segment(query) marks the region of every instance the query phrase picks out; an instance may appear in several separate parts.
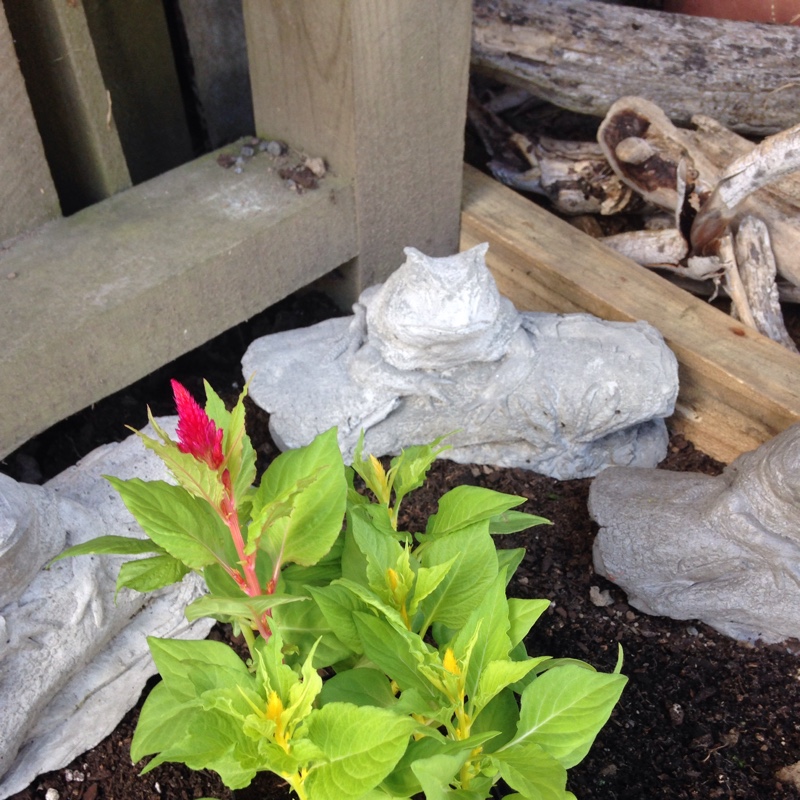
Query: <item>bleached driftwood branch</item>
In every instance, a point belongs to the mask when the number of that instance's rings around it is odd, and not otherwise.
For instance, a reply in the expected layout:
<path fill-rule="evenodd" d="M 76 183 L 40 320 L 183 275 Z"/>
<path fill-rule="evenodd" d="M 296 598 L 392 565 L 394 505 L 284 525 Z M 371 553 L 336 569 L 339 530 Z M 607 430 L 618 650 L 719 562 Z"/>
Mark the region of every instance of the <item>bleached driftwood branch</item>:
<path fill-rule="evenodd" d="M 748 133 L 769 134 L 795 125 L 800 101 L 800 78 L 793 54 L 800 52 L 800 27 L 726 21 L 636 9 L 583 0 L 474 0 L 472 63 L 475 68 L 523 88 L 562 107 L 602 117 L 620 95 L 641 95 L 652 99 L 672 120 L 687 124 L 695 114 L 707 114 L 731 128 Z"/>

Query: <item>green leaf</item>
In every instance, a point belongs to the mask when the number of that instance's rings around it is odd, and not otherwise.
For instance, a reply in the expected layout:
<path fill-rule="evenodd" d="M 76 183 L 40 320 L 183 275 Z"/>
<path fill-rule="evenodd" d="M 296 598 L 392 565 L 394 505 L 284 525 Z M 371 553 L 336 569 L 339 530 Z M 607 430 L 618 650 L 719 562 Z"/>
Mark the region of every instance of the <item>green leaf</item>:
<path fill-rule="evenodd" d="M 418 727 L 414 720 L 399 716 L 386 709 L 364 706 L 359 707 L 344 703 L 331 703 L 314 712 L 307 720 L 306 728 L 309 739 L 324 753 L 325 762 L 311 765 L 304 785 L 309 797 L 319 800 L 356 800 L 377 786 L 391 771 L 406 750 L 410 736 Z"/>
<path fill-rule="evenodd" d="M 362 653 L 363 649 L 353 616 L 354 611 L 364 611 L 368 610 L 368 605 L 343 584 L 337 581 L 329 586 L 323 587 L 310 587 L 309 591 L 323 614 L 330 630 L 334 631 L 338 639 L 343 643 L 354 653 Z"/>
<path fill-rule="evenodd" d="M 143 593 L 150 592 L 178 582 L 184 578 L 190 571 L 184 564 L 167 554 L 147 558 L 129 561 L 121 565 L 117 578 L 115 595 L 123 587 Z"/>
<path fill-rule="evenodd" d="M 278 519 L 261 539 L 261 547 L 267 551 L 274 563 L 285 564 L 294 562 L 305 565 L 314 564 L 327 554 L 336 540 L 342 528 L 347 490 L 343 463 L 337 440 L 336 428 L 319 435 L 309 446 L 280 454 L 267 470 L 254 497 L 254 511 L 293 487 L 301 480 L 313 475 L 317 476 L 312 486 L 294 498 L 294 507 L 290 517 Z"/>
<path fill-rule="evenodd" d="M 247 384 L 243 389 L 232 411 L 228 412 L 224 403 L 207 381 L 204 380 L 207 401 L 205 407 L 206 412 L 211 420 L 224 431 L 222 447 L 225 458 L 225 465 L 229 471 L 235 498 L 240 501 L 256 479 L 256 455 L 250 440 L 245 431 L 245 416 L 244 399 L 247 393 Z"/>
<path fill-rule="evenodd" d="M 468 759 L 470 754 L 468 750 L 455 753 L 443 753 L 419 760 L 411 765 L 411 769 L 418 780 L 427 800 L 451 800 L 453 796 L 450 784 L 454 781 L 460 769 Z"/>
<path fill-rule="evenodd" d="M 221 562 L 225 554 L 224 540 L 230 539 L 230 533 L 220 518 L 207 503 L 192 496 L 179 487 L 160 481 L 146 482 L 136 478 L 124 481 L 110 476 L 109 481 L 120 494 L 123 502 L 152 541 L 158 546 L 191 569 L 198 570 L 215 562 Z"/>
<path fill-rule="evenodd" d="M 526 800 L 567 800 L 566 790 L 567 770 L 538 744 L 529 741 L 512 747 L 506 748 L 493 754 L 501 775 L 508 785 L 521 793 Z"/>
<path fill-rule="evenodd" d="M 488 522 L 524 502 L 525 498 L 500 493 L 483 487 L 462 485 L 454 488 L 440 498 L 438 513 L 429 518 L 425 534 L 419 534 L 416 539 L 423 541 L 440 537 L 484 521 Z"/>
<path fill-rule="evenodd" d="M 417 571 L 412 602 L 409 607 L 409 613 L 413 615 L 416 611 L 420 603 L 434 591 L 441 583 L 445 578 L 458 557 L 454 555 L 451 559 L 443 563 L 430 567 L 419 567 Z"/>
<path fill-rule="evenodd" d="M 285 605 L 275 608 L 273 612 L 273 620 L 280 630 L 287 648 L 295 649 L 302 657 L 309 652 L 314 643 L 319 640 L 315 653 L 314 668 L 324 668 L 337 663 L 352 655 L 352 650 L 340 640 L 330 625 L 316 602 L 309 598 L 309 602 Z M 287 653 L 287 661 L 295 661 Z"/>
<path fill-rule="evenodd" d="M 472 611 L 463 627 L 456 636 L 451 644 L 457 658 L 464 659 L 468 643 L 474 637 L 468 661 L 466 665 L 466 678 L 465 682 L 466 694 L 470 697 L 474 696 L 483 669 L 490 662 L 506 658 L 511 648 L 508 632 L 509 626 L 507 600 L 505 594 L 505 575 L 501 571 L 480 597 L 480 602 Z"/>
<path fill-rule="evenodd" d="M 145 446 L 156 453 L 166 465 L 177 481 L 191 495 L 208 503 L 213 507 L 219 507 L 224 493 L 224 489 L 219 472 L 213 469 L 205 462 L 196 458 L 191 454 L 182 452 L 159 425 L 148 408 L 148 419 L 161 440 L 151 438 L 140 432 L 135 431 Z"/>
<path fill-rule="evenodd" d="M 382 785 L 393 797 L 409 797 L 423 791 L 419 780 L 413 770 L 413 765 L 435 756 L 444 755 L 468 756 L 476 748 L 484 745 L 494 735 L 489 733 L 473 736 L 461 741 L 446 739 L 438 735 L 432 735 L 428 730 L 428 735 L 410 742 L 406 751 L 391 773 L 387 776 Z"/>
<path fill-rule="evenodd" d="M 261 618 L 266 611 L 283 604 L 310 600 L 306 597 L 274 594 L 251 597 L 243 595 L 235 598 L 223 596 L 205 595 L 192 602 L 186 609 L 185 614 L 188 622 L 203 617 L 231 619 L 244 619 L 253 620 Z"/>
<path fill-rule="evenodd" d="M 603 674 L 572 664 L 551 668 L 531 683 L 522 693 L 519 725 L 514 738 L 503 750 L 530 741 L 541 746 L 546 753 L 561 763 L 567 769 L 579 763 L 585 756 L 599 731 L 607 721 L 627 681 L 626 677 L 616 674 Z"/>
<path fill-rule="evenodd" d="M 421 565 L 429 568 L 455 560 L 445 576 L 436 588 L 420 605 L 425 620 L 422 631 L 426 631 L 434 621 L 455 629 L 461 628 L 466 622 L 471 612 L 479 603 L 498 573 L 498 563 L 496 549 L 484 523 L 483 530 L 472 528 L 457 531 L 445 537 L 434 539 L 418 550 Z"/>
<path fill-rule="evenodd" d="M 392 485 L 395 495 L 395 511 L 405 497 L 412 491 L 422 486 L 431 466 L 440 453 L 452 448 L 450 445 L 438 446 L 450 433 L 436 439 L 429 444 L 409 446 L 401 451 L 400 455 L 393 458 L 390 463 L 390 474 L 392 478 Z"/>
<path fill-rule="evenodd" d="M 508 598 L 508 602 L 510 626 L 509 635 L 513 647 L 522 641 L 539 618 L 550 607 L 550 601 L 543 599 Z"/>
<path fill-rule="evenodd" d="M 390 601 L 387 586 L 387 571 L 395 568 L 403 550 L 401 546 L 391 535 L 393 531 L 383 508 L 379 506 L 371 505 L 351 509 L 350 520 L 352 536 L 356 544 L 367 560 L 366 574 L 369 586 L 386 602 Z"/>
<path fill-rule="evenodd" d="M 391 499 L 391 487 L 388 476 L 381 463 L 374 456 L 368 455 L 364 457 L 363 451 L 364 437 L 365 432 L 362 428 L 355 448 L 351 465 L 352 470 L 360 476 L 368 489 L 375 497 L 379 503 L 388 509 Z M 354 498 L 355 502 L 361 504 L 358 500 Z"/>
<path fill-rule="evenodd" d="M 149 539 L 110 535 L 95 538 L 68 548 L 51 560 L 47 566 L 48 568 L 55 562 L 67 557 L 96 554 L 111 555 L 135 555 L 147 553 L 164 553 L 163 549 L 156 545 Z"/>
<path fill-rule="evenodd" d="M 252 677 L 243 662 L 228 645 L 212 640 L 191 640 L 148 637 L 147 641 L 154 661 L 159 672 L 171 691 L 175 692 L 188 684 L 188 671 L 191 665 L 198 663 L 204 664 L 210 675 L 215 675 L 219 669 L 226 671 L 232 671 L 240 676 L 245 683 L 252 683 Z"/>
<path fill-rule="evenodd" d="M 543 517 L 512 510 L 508 510 L 491 518 L 489 529 L 491 534 L 509 534 L 521 531 L 526 530 L 532 527 L 544 524 L 549 525 L 554 524 L 549 520 Z"/>
<path fill-rule="evenodd" d="M 441 699 L 435 689 L 419 672 L 420 665 L 434 667 L 439 665 L 438 654 L 431 651 L 418 635 L 392 625 L 387 621 L 365 613 L 355 612 L 354 619 L 366 656 L 389 676 L 403 690 L 410 688 L 417 689 L 426 700 Z"/>
<path fill-rule="evenodd" d="M 474 719 L 471 729 L 473 735 L 479 735 L 491 732 L 492 736 L 484 746 L 484 753 L 491 753 L 501 748 L 512 739 L 516 730 L 519 718 L 519 707 L 514 693 L 509 687 L 502 690 L 491 699 Z"/>
<path fill-rule="evenodd" d="M 367 667 L 344 670 L 325 681 L 320 697 L 321 706 L 333 702 L 344 702 L 359 706 L 365 705 L 388 708 L 396 703 L 397 699 L 392 691 L 390 681 L 384 673 L 376 669 Z"/>
<path fill-rule="evenodd" d="M 515 548 L 511 549 L 499 549 L 497 552 L 498 566 L 501 571 L 505 569 L 506 575 L 506 584 L 508 585 L 512 579 L 517 569 L 524 558 L 527 552 L 525 548 Z"/>
<path fill-rule="evenodd" d="M 544 656 L 523 661 L 499 660 L 491 661 L 485 664 L 480 674 L 477 689 L 474 695 L 473 717 L 477 717 L 493 698 L 504 689 L 521 680 L 537 665 L 550 659 L 550 657 Z"/>

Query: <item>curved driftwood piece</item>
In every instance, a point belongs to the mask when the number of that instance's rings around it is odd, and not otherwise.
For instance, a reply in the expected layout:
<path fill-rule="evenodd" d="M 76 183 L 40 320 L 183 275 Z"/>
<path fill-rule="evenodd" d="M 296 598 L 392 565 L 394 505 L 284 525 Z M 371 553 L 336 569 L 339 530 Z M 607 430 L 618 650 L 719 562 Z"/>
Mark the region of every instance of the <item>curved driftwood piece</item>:
<path fill-rule="evenodd" d="M 672 120 L 688 124 L 694 114 L 706 114 L 743 133 L 770 134 L 797 124 L 800 104 L 800 85 L 794 60 L 786 55 L 800 52 L 800 27 L 716 20 L 608 5 L 587 0 L 474 0 L 472 66 L 573 111 L 603 116 L 620 95 L 644 95 L 659 105 Z"/>
<path fill-rule="evenodd" d="M 777 271 L 766 223 L 749 215 L 742 220 L 735 237 L 735 256 L 741 280 L 750 308 L 756 329 L 794 352 L 799 352 L 785 326 L 779 300 L 779 293 L 776 284 Z"/>
<path fill-rule="evenodd" d="M 679 230 L 672 228 L 661 230 L 648 230 L 625 232 L 604 237 L 601 241 L 616 252 L 629 258 L 646 267 L 658 267 L 677 271 L 686 274 L 686 269 L 678 265 L 688 254 L 688 244 Z M 699 276 L 692 276 L 702 280 L 710 276 L 704 273 Z"/>
<path fill-rule="evenodd" d="M 735 159 L 725 168 L 712 194 L 695 218 L 692 228 L 692 242 L 697 250 L 702 250 L 730 226 L 744 201 L 763 187 L 800 169 L 800 124 L 767 138 L 751 150 Z"/>

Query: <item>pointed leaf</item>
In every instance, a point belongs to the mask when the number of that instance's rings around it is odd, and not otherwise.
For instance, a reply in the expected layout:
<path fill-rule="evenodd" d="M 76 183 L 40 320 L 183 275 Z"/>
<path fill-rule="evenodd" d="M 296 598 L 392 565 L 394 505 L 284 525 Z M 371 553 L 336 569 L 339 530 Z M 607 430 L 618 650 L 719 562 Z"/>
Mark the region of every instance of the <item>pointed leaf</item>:
<path fill-rule="evenodd" d="M 442 536 L 483 521 L 488 521 L 525 502 L 525 498 L 500 493 L 483 487 L 463 485 L 454 488 L 440 498 L 438 512 L 429 519 L 426 532 L 416 537 L 421 541 Z"/>
<path fill-rule="evenodd" d="M 135 555 L 147 553 L 164 553 L 163 549 L 154 544 L 150 539 L 110 535 L 95 538 L 68 548 L 50 561 L 48 567 L 63 558 L 94 554 L 115 555 Z"/>
<path fill-rule="evenodd" d="M 136 478 L 123 481 L 109 476 L 109 481 L 120 494 L 125 505 L 155 544 L 191 569 L 198 570 L 224 558 L 224 540 L 230 537 L 228 529 L 208 504 L 188 494 L 180 487 L 161 481 L 146 482 Z"/>
<path fill-rule="evenodd" d="M 517 569 L 524 558 L 527 552 L 525 548 L 515 548 L 511 549 L 499 549 L 497 552 L 499 570 L 505 570 L 506 574 L 506 583 L 509 584 L 513 577 Z"/>
<path fill-rule="evenodd" d="M 217 596 L 208 594 L 201 597 L 191 603 L 186 609 L 185 614 L 188 621 L 192 621 L 201 617 L 243 619 L 253 620 L 261 617 L 267 611 L 283 604 L 310 600 L 306 597 L 275 594 L 250 597 L 245 595 L 235 598 L 223 596 Z"/>
<path fill-rule="evenodd" d="M 171 556 L 165 554 L 137 560 L 128 561 L 121 565 L 116 582 L 116 592 L 125 587 L 143 593 L 154 591 L 181 581 L 190 571 L 184 564 Z"/>
<path fill-rule="evenodd" d="M 256 456 L 250 440 L 245 431 L 245 417 L 244 398 L 247 393 L 247 385 L 242 391 L 232 411 L 228 411 L 224 403 L 207 381 L 204 380 L 207 401 L 205 407 L 206 412 L 211 420 L 224 431 L 222 446 L 225 457 L 225 465 L 230 473 L 235 498 L 241 499 L 256 479 Z"/>
<path fill-rule="evenodd" d="M 366 656 L 389 676 L 403 690 L 410 688 L 417 689 L 426 700 L 437 698 L 437 692 L 419 672 L 420 665 L 439 665 L 439 659 L 417 635 L 405 630 L 400 630 L 386 621 L 365 613 L 355 612 L 354 619 Z"/>
<path fill-rule="evenodd" d="M 504 780 L 528 800 L 566 800 L 566 791 L 567 771 L 558 761 L 545 752 L 543 748 L 532 742 L 526 742 L 511 748 L 507 748 L 495 753 L 495 759 Z"/>
<path fill-rule="evenodd" d="M 356 800 L 377 786 L 391 771 L 405 751 L 411 734 L 419 727 L 413 720 L 399 716 L 386 709 L 364 706 L 358 707 L 344 703 L 331 703 L 314 712 L 307 720 L 307 732 L 310 739 L 324 753 L 325 761 L 311 766 L 305 784 L 308 795 L 316 800 Z"/>
<path fill-rule="evenodd" d="M 195 497 L 206 501 L 213 507 L 218 507 L 223 496 L 224 488 L 218 471 L 211 468 L 208 464 L 189 453 L 182 452 L 176 443 L 171 440 L 166 433 L 158 424 L 148 408 L 148 416 L 150 424 L 156 431 L 160 439 L 153 439 L 140 432 L 135 431 L 145 446 L 157 454 L 165 464 L 181 487 Z"/>
<path fill-rule="evenodd" d="M 253 500 L 255 509 L 258 502 L 262 506 L 292 488 L 300 480 L 313 475 L 317 476 L 313 485 L 294 499 L 294 508 L 290 517 L 277 520 L 261 539 L 261 547 L 267 551 L 274 563 L 284 564 L 294 562 L 306 565 L 314 564 L 328 553 L 341 531 L 344 515 L 347 489 L 342 458 L 338 445 L 336 430 L 332 429 L 320 435 L 307 447 L 282 453 L 269 467 Z"/>
<path fill-rule="evenodd" d="M 433 540 L 426 544 L 420 556 L 421 566 L 433 567 L 456 558 L 446 575 L 436 588 L 419 606 L 425 617 L 425 631 L 434 621 L 458 630 L 464 625 L 473 609 L 479 604 L 483 594 L 488 588 L 498 573 L 497 553 L 492 539 L 484 526 L 484 530 L 468 529 L 460 530 L 447 536 Z"/>
<path fill-rule="evenodd" d="M 396 703 L 397 699 L 393 693 L 390 681 L 382 671 L 372 668 L 357 668 L 343 671 L 326 680 L 320 695 L 321 706 L 333 702 L 344 702 L 359 706 L 365 705 L 388 708 Z"/>
<path fill-rule="evenodd" d="M 479 599 L 480 603 L 473 609 L 464 626 L 455 637 L 451 645 L 458 658 L 464 658 L 467 643 L 472 636 L 476 634 L 467 665 L 465 686 L 467 695 L 471 698 L 475 694 L 481 674 L 488 663 L 497 660 L 506 659 L 511 648 L 508 632 L 509 626 L 507 600 L 505 594 L 505 574 L 500 572 Z"/>
<path fill-rule="evenodd" d="M 543 524 L 552 525 L 551 521 L 543 517 L 513 510 L 508 510 L 491 518 L 489 530 L 493 534 L 509 534 L 529 529 L 529 528 Z"/>
<path fill-rule="evenodd" d="M 530 684 L 522 693 L 519 725 L 514 738 L 502 751 L 525 742 L 534 742 L 568 769 L 581 761 L 587 753 L 597 734 L 608 719 L 627 681 L 623 675 L 598 673 L 572 664 L 551 668 Z"/>
<path fill-rule="evenodd" d="M 543 599 L 532 599 L 510 598 L 508 600 L 510 627 L 509 636 L 513 647 L 522 641 L 539 618 L 550 606 L 550 601 Z"/>
<path fill-rule="evenodd" d="M 477 689 L 474 698 L 473 716 L 477 717 L 493 698 L 504 689 L 521 680 L 535 667 L 539 664 L 550 659 L 550 657 L 545 656 L 522 661 L 500 660 L 491 661 L 485 664 L 479 678 Z"/>

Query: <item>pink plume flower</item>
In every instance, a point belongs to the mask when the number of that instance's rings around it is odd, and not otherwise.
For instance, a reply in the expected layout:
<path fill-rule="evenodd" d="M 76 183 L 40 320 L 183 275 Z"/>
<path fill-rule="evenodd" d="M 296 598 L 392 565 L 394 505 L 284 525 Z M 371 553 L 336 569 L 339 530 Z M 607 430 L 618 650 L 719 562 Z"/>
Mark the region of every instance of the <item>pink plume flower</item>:
<path fill-rule="evenodd" d="M 177 429 L 178 446 L 181 452 L 191 454 L 197 459 L 203 461 L 216 471 L 224 461 L 222 446 L 223 430 L 216 427 L 205 411 L 195 400 L 185 387 L 173 378 L 171 382 L 179 418 Z"/>

